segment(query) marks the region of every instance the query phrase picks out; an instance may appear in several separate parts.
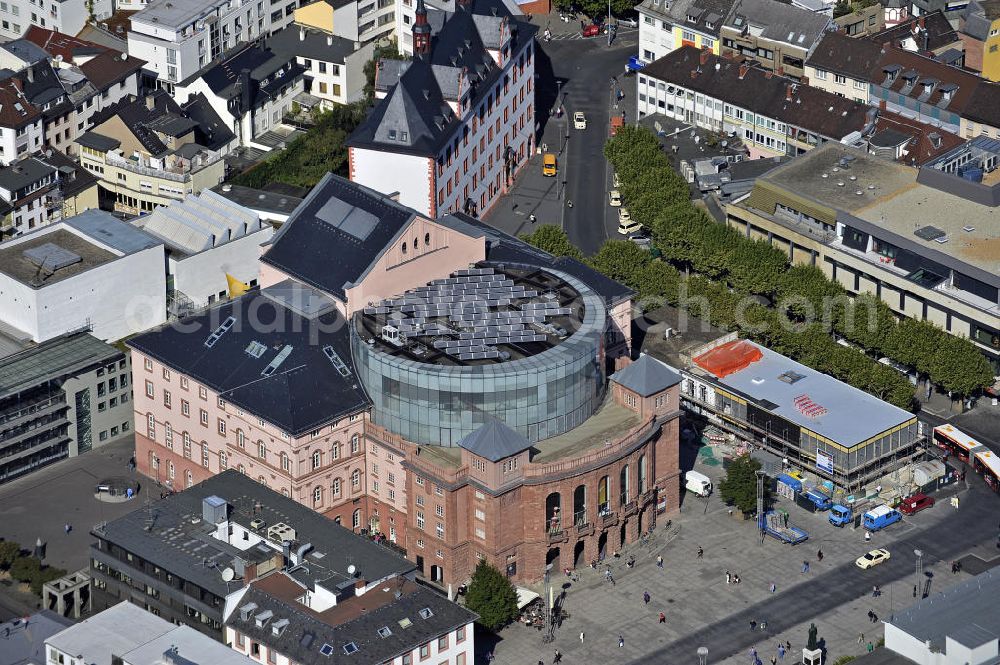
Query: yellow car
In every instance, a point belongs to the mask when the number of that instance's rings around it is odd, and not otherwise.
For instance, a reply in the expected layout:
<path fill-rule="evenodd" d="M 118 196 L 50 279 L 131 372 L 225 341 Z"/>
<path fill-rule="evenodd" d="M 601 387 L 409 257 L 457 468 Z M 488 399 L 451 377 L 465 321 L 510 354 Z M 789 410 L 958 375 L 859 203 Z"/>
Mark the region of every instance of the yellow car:
<path fill-rule="evenodd" d="M 557 175 L 557 163 L 555 154 L 551 153 L 546 153 L 543 155 L 542 172 L 543 176 L 553 177 Z"/>
<path fill-rule="evenodd" d="M 622 204 L 622 200 L 620 192 L 616 189 L 609 192 L 609 205 L 613 207 L 620 207 Z"/>
<path fill-rule="evenodd" d="M 889 560 L 891 556 L 888 550 L 882 549 L 875 549 L 856 559 L 856 565 L 860 568 L 867 569 Z"/>

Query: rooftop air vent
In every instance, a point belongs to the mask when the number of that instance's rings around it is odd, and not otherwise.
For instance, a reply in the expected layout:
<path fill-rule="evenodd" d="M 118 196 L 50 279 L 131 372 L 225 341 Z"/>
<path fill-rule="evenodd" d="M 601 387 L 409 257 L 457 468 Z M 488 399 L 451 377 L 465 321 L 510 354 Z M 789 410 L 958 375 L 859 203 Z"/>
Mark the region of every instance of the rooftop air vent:
<path fill-rule="evenodd" d="M 806 377 L 805 375 L 792 370 L 788 370 L 779 375 L 779 380 L 789 384 L 793 384 Z"/>
<path fill-rule="evenodd" d="M 976 227 L 974 227 L 970 225 L 967 225 L 963 227 L 963 231 L 968 233 L 969 232 L 974 232 Z"/>
<path fill-rule="evenodd" d="M 914 233 L 917 237 L 927 241 L 937 240 L 947 235 L 943 230 L 933 226 L 925 226 L 916 230 Z"/>

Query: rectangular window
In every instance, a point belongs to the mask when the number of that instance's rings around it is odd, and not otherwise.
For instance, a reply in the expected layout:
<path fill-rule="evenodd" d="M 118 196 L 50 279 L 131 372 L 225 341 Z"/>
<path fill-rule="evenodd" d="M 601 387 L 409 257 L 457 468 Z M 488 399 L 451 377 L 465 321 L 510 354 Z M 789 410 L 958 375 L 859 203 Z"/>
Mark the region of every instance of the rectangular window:
<path fill-rule="evenodd" d="M 163 406 L 169 409 L 172 405 L 171 395 L 169 391 L 163 390 Z"/>
<path fill-rule="evenodd" d="M 182 399 L 181 404 L 181 411 L 182 415 L 186 416 L 190 416 L 190 405 L 188 401 Z"/>
<path fill-rule="evenodd" d="M 208 426 L 208 413 L 205 409 L 200 409 L 200 414 L 199 412 L 201 426 Z"/>
<path fill-rule="evenodd" d="M 218 420 L 218 432 L 221 436 L 226 434 L 226 421 L 220 418 Z"/>
<path fill-rule="evenodd" d="M 147 398 L 154 398 L 155 393 L 153 383 L 147 379 L 145 382 L 145 390 Z"/>

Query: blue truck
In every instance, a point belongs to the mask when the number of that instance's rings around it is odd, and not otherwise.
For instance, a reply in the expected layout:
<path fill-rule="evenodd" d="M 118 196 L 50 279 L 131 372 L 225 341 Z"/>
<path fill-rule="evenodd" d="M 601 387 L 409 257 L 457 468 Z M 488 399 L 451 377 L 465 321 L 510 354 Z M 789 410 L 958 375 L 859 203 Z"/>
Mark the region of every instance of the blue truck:
<path fill-rule="evenodd" d="M 868 531 L 874 532 L 884 528 L 902 519 L 902 514 L 898 511 L 888 506 L 882 505 L 866 512 L 862 518 L 862 526 Z"/>
<path fill-rule="evenodd" d="M 840 504 L 833 504 L 830 508 L 829 522 L 836 527 L 843 527 L 853 522 L 854 516 L 852 509 L 848 506 Z"/>
<path fill-rule="evenodd" d="M 784 543 L 794 545 L 803 542 L 809 538 L 807 532 L 800 528 L 788 524 L 788 515 L 783 511 L 769 511 L 764 515 L 759 517 L 759 527 L 768 535 Z"/>
<path fill-rule="evenodd" d="M 833 504 L 830 496 L 816 488 L 812 488 L 807 490 L 803 493 L 803 497 L 812 503 L 817 511 L 825 511 L 830 509 Z"/>

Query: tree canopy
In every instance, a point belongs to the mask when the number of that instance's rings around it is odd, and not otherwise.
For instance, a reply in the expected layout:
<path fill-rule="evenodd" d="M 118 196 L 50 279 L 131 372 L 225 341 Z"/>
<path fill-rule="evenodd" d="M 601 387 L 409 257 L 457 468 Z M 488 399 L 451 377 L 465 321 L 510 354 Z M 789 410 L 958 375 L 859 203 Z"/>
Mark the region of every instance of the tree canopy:
<path fill-rule="evenodd" d="M 567 256 L 578 259 L 583 258 L 580 250 L 571 243 L 565 231 L 556 225 L 547 224 L 537 227 L 532 233 L 522 235 L 521 239 L 555 256 Z"/>
<path fill-rule="evenodd" d="M 479 624 L 490 630 L 497 630 L 515 620 L 518 615 L 517 594 L 512 582 L 497 569 L 484 560 L 480 560 L 473 574 L 465 596 L 466 607 L 480 615 Z"/>
<path fill-rule="evenodd" d="M 727 504 L 733 505 L 745 514 L 755 513 L 757 508 L 757 480 L 756 473 L 761 467 L 761 463 L 746 454 L 732 460 L 727 469 L 727 474 L 719 486 L 719 491 L 722 498 Z M 765 485 L 765 494 L 767 489 Z"/>

